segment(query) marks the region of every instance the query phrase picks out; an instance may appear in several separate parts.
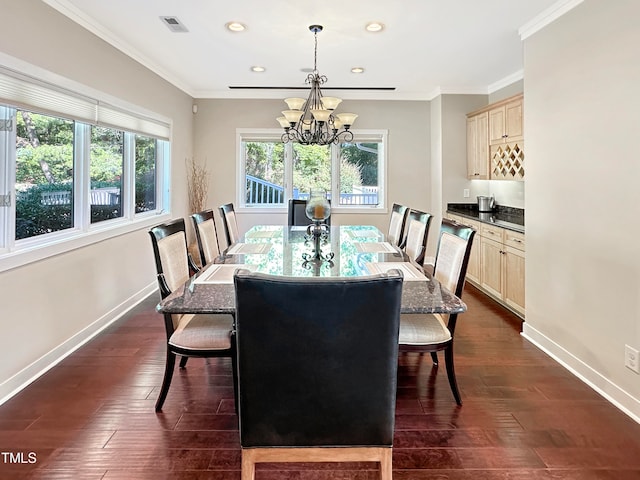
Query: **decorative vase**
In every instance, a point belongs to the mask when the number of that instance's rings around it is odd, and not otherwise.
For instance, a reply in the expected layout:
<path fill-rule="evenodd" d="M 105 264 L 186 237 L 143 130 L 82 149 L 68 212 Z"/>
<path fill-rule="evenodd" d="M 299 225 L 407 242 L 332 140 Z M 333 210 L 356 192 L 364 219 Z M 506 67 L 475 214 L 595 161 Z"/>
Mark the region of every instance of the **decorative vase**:
<path fill-rule="evenodd" d="M 318 224 L 323 223 L 330 215 L 330 205 L 325 191 L 321 190 L 311 189 L 310 196 L 305 211 L 307 217 L 315 223 Z"/>

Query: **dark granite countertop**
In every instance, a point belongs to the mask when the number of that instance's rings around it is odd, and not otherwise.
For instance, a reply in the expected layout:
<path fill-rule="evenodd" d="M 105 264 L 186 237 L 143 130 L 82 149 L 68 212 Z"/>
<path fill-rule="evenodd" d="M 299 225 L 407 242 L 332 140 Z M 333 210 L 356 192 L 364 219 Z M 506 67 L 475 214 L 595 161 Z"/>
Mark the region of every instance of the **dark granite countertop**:
<path fill-rule="evenodd" d="M 484 223 L 491 224 L 517 232 L 524 233 L 524 209 L 497 205 L 492 212 L 479 212 L 477 204 L 473 203 L 466 204 L 454 203 L 449 203 L 447 206 L 447 212 L 454 214 Z"/>

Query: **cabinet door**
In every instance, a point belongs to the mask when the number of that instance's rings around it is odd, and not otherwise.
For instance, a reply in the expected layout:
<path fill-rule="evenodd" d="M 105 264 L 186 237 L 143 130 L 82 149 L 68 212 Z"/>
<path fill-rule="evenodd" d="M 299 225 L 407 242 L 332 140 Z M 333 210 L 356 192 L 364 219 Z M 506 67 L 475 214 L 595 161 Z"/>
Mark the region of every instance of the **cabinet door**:
<path fill-rule="evenodd" d="M 471 281 L 478 284 L 480 283 L 481 253 L 481 249 L 480 245 L 481 241 L 481 238 L 477 232 L 474 237 L 471 250 L 468 264 L 467 269 L 467 273 L 466 278 Z"/>
<path fill-rule="evenodd" d="M 488 238 L 481 237 L 480 247 L 481 245 L 481 285 L 486 291 L 499 298 L 502 298 L 503 289 L 502 284 L 503 280 L 502 275 L 502 264 L 503 258 L 502 241 L 498 242 Z"/>
<path fill-rule="evenodd" d="M 467 175 L 469 179 L 489 179 L 489 155 L 488 126 L 489 121 L 488 112 L 484 112 L 467 119 Z"/>
<path fill-rule="evenodd" d="M 504 300 L 509 306 L 523 315 L 525 314 L 525 257 L 524 252 L 508 245 L 505 249 L 504 278 L 505 282 L 504 291 Z"/>
<path fill-rule="evenodd" d="M 521 98 L 517 100 L 509 103 L 505 107 L 505 135 L 506 133 L 505 142 L 510 143 L 521 140 L 523 137 L 523 102 Z"/>
<path fill-rule="evenodd" d="M 504 143 L 506 131 L 505 126 L 505 105 L 492 109 L 488 112 L 489 114 L 488 118 L 489 122 L 489 142 L 491 145 Z"/>

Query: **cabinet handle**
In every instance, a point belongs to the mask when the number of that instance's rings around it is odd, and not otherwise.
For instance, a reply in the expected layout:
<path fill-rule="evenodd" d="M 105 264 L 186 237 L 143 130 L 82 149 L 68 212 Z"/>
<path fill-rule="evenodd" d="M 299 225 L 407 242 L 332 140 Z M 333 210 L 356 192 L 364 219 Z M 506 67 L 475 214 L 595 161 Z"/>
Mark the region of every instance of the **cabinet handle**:
<path fill-rule="evenodd" d="M 513 241 L 517 243 L 522 243 L 522 241 L 518 239 L 512 238 L 514 239 L 510 239 Z"/>
<path fill-rule="evenodd" d="M 508 136 L 508 134 L 503 134 L 502 138 L 507 138 Z"/>

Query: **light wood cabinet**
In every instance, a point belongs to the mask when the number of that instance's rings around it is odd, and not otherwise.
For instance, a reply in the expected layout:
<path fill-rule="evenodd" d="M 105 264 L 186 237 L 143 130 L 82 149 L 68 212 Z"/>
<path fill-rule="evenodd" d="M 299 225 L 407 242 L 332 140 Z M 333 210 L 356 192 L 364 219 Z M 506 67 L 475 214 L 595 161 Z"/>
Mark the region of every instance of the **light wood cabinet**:
<path fill-rule="evenodd" d="M 505 103 L 497 105 L 489 110 L 489 141 L 490 145 L 509 143 L 520 141 L 523 139 L 523 97 L 519 95 L 510 99 Z"/>
<path fill-rule="evenodd" d="M 523 95 L 520 94 L 490 105 L 483 109 L 467 114 L 467 175 L 469 179 L 516 180 L 524 180 L 524 158 L 523 117 Z M 486 163 L 481 160 L 488 159 Z"/>
<path fill-rule="evenodd" d="M 481 229 L 481 286 L 485 291 L 499 300 L 524 317 L 525 311 L 525 242 L 523 234 L 493 226 L 487 226 L 483 225 Z"/>
<path fill-rule="evenodd" d="M 473 241 L 468 264 L 466 278 L 475 284 L 480 284 L 480 222 L 475 221 L 464 217 L 448 213 L 447 213 L 446 217 L 461 224 L 470 226 L 476 230 L 476 234 Z"/>
<path fill-rule="evenodd" d="M 472 226 L 476 231 L 467 269 L 467 280 L 489 295 L 521 316 L 525 316 L 525 238 L 524 234 L 470 219 L 458 215 L 447 213 L 446 217 L 459 223 Z"/>
<path fill-rule="evenodd" d="M 467 118 L 467 177 L 470 179 L 489 179 L 489 143 L 488 139 L 489 131 L 489 112 L 484 112 L 479 114 L 471 116 Z"/>
<path fill-rule="evenodd" d="M 472 227 L 476 230 L 476 235 L 472 244 L 467 271 L 467 278 L 473 282 L 479 283 L 480 279 L 480 241 L 479 235 L 480 223 L 468 219 L 465 223 Z"/>

